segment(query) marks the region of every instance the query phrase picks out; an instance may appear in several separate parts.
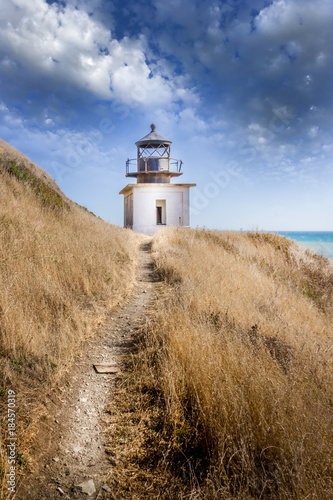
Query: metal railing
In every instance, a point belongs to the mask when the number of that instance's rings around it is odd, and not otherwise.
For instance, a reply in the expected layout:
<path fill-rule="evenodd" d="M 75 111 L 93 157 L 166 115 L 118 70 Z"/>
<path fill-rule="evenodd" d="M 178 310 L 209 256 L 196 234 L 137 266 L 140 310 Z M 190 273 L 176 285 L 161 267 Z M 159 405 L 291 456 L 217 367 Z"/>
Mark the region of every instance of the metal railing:
<path fill-rule="evenodd" d="M 181 173 L 182 162 L 183 161 L 171 158 L 160 158 L 144 157 L 146 158 L 132 159 L 128 159 L 126 162 L 126 174 L 134 173 L 147 172 L 168 172 L 166 171 Z"/>

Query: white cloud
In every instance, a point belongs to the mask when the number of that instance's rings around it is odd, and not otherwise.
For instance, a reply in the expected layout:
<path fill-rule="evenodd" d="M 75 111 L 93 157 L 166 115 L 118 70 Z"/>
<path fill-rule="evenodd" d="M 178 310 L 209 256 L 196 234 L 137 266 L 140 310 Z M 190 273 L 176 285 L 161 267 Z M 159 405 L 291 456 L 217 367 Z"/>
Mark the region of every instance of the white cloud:
<path fill-rule="evenodd" d="M 112 22 L 104 25 L 101 14 L 105 9 L 102 0 L 68 0 L 66 8 L 56 3 L 48 5 L 45 0 L 4 0 L 0 18 L 0 55 L 3 51 L 2 68 L 5 75 L 18 76 L 21 68 L 30 69 L 31 89 L 58 91 L 56 97 L 62 98 L 61 87 L 83 89 L 102 99 L 119 101 L 148 115 L 168 137 L 177 127 L 183 137 L 195 142 L 216 144 L 229 154 L 240 157 L 242 163 L 251 164 L 285 165 L 293 164 L 303 155 L 325 154 L 320 148 L 324 139 L 328 145 L 327 129 L 331 130 L 331 113 L 327 106 L 333 64 L 330 48 L 333 42 L 330 27 L 333 8 L 331 0 L 323 0 L 320 10 L 311 0 L 274 0 L 268 4 L 263 0 L 257 0 L 222 3 L 184 0 L 153 0 L 153 9 L 150 3 L 129 1 L 120 14 L 121 24 L 126 17 L 126 37 L 116 40 L 109 26 L 118 26 Z M 47 97 L 38 111 L 42 124 L 50 130 L 60 124 Z M 135 26 L 135 36 L 131 36 L 128 25 Z"/>
<path fill-rule="evenodd" d="M 6 137 L 8 142 L 20 151 L 29 151 L 29 155 L 37 158 L 41 167 L 47 170 L 50 175 L 62 186 L 69 179 L 86 175 L 86 172 L 92 169 L 96 171 L 101 169 L 115 172 L 119 164 L 119 157 L 114 161 L 114 156 L 120 153 L 115 149 L 105 152 L 105 146 L 111 137 L 97 129 L 91 129 L 84 133 L 66 128 L 48 129 L 54 123 L 47 117 L 45 123 L 46 127 L 40 129 L 31 126 L 31 122 L 26 122 L 16 111 L 0 106 L 2 113 L 2 119 L 0 123 L 0 137 Z M 123 177 L 123 171 L 119 171 L 119 176 Z M 122 161 L 126 156 L 122 151 Z"/>
<path fill-rule="evenodd" d="M 119 41 L 111 38 L 111 33 L 104 25 L 97 21 L 84 10 L 80 10 L 71 5 L 64 7 L 56 3 L 49 5 L 43 0 L 3 0 L 0 16 L 0 25 L 1 29 L 0 40 L 2 59 L 12 59 L 35 75 L 37 82 L 42 76 L 55 84 L 70 85 L 86 90 L 103 99 L 117 99 L 128 104 L 135 103 L 147 105 L 167 105 L 175 99 L 179 99 L 179 93 L 188 94 L 192 93 L 184 88 L 178 88 L 177 82 L 172 83 L 159 72 L 152 72 L 145 55 L 145 38 L 141 37 L 132 39 L 124 38 Z"/>
<path fill-rule="evenodd" d="M 186 108 L 179 113 L 179 123 L 181 128 L 187 131 L 190 135 L 196 132 L 204 132 L 208 130 L 208 124 L 198 116 L 197 116 L 192 108 Z"/>
<path fill-rule="evenodd" d="M 0 102 L 0 112 L 7 112 L 8 110 L 7 106 L 2 102 Z"/>
<path fill-rule="evenodd" d="M 312 105 L 325 110 L 328 97 L 331 93 L 331 88 L 333 61 L 331 47 L 333 43 L 332 19 L 333 15 L 333 4 L 331 0 L 322 0 L 319 5 L 311 0 L 274 0 L 270 2 L 259 0 L 229 2 L 222 5 L 221 2 L 211 2 L 209 7 L 204 1 L 194 3 L 190 0 L 181 1 L 181 9 L 177 0 L 166 2 L 162 0 L 154 0 L 157 11 L 156 17 L 161 33 L 158 39 L 161 50 L 177 55 L 187 72 L 210 89 L 221 89 L 216 98 L 225 102 L 226 112 L 231 111 L 232 119 L 248 120 L 255 101 L 261 101 L 262 105 L 254 112 L 255 118 L 264 122 L 271 119 L 273 108 L 287 106 L 293 108 L 293 114 L 297 116 L 304 114 Z M 164 27 L 167 18 L 168 28 Z"/>
<path fill-rule="evenodd" d="M 318 126 L 314 126 L 312 127 L 311 127 L 308 133 L 308 134 L 310 138 L 315 138 L 318 134 L 319 128 Z"/>

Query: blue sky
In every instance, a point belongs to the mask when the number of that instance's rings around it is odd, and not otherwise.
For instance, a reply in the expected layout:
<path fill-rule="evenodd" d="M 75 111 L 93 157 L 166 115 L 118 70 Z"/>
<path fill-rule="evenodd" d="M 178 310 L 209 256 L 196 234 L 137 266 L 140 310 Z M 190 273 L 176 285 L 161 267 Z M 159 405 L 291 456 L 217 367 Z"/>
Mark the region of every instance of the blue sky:
<path fill-rule="evenodd" d="M 331 0 L 229 0 L 225 1 L 165 0 L 132 1 L 86 0 L 53 1 L 49 0 L 2 0 L 0 16 L 0 137 L 22 151 L 49 173 L 68 196 L 111 223 L 123 225 L 123 199 L 118 193 L 127 183 L 125 176 L 125 160 L 136 156 L 135 142 L 148 133 L 150 123 L 155 122 L 159 133 L 172 140 L 172 156 L 184 160 L 183 175 L 178 181 L 196 183 L 197 187 L 191 190 L 191 226 L 221 229 L 310 230 L 333 230 L 333 111 L 332 107 L 333 65 L 333 4 Z"/>

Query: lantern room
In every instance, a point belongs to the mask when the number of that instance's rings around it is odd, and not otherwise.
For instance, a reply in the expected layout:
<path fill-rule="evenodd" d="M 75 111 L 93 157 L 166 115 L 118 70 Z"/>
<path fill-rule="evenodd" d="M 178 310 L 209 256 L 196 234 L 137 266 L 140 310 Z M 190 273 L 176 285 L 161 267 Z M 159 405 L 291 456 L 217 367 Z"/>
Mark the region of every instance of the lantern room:
<path fill-rule="evenodd" d="M 170 149 L 172 142 L 156 132 L 156 124 L 151 124 L 151 132 L 141 139 L 136 142 L 137 152 L 137 159 L 128 159 L 126 165 L 126 177 L 136 177 L 138 183 L 170 183 L 170 178 L 182 175 L 181 169 L 182 161 L 171 158 Z"/>

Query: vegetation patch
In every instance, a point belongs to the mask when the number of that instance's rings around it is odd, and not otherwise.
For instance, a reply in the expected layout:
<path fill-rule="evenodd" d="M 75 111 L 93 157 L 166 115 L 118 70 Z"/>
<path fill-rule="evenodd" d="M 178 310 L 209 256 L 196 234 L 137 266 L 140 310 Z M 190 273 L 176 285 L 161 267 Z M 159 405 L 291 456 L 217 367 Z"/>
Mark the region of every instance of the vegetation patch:
<path fill-rule="evenodd" d="M 148 319 L 130 375 L 121 381 L 119 390 L 137 395 L 128 402 L 128 417 L 135 429 L 130 453 L 125 449 L 127 468 L 139 475 L 145 467 L 144 482 L 152 485 L 152 496 L 158 498 L 257 498 L 268 499 L 329 498 L 333 496 L 332 450 L 333 446 L 332 392 L 331 351 L 333 330 L 332 297 L 332 267 L 329 262 L 303 250 L 291 241 L 272 235 L 184 230 L 171 228 L 155 236 L 151 247 L 156 268 L 165 281 L 166 293 L 160 295 Z M 135 490 L 129 485 L 129 499 Z M 310 292 L 304 290 L 305 281 Z M 117 416 L 117 422 L 126 420 Z"/>
<path fill-rule="evenodd" d="M 19 165 L 13 160 L 3 163 L 2 166 L 11 176 L 30 185 L 33 191 L 43 206 L 53 209 L 70 209 L 69 204 L 63 199 L 61 195 L 45 183 L 38 177 L 31 172 L 28 168 L 23 165 Z"/>
<path fill-rule="evenodd" d="M 0 307 L 0 414 L 6 415 L 6 388 L 15 390 L 17 394 L 17 432 L 21 455 L 16 458 L 22 471 L 29 465 L 31 443 L 36 433 L 36 422 L 45 410 L 43 404 L 46 394 L 64 374 L 81 349 L 81 345 L 94 335 L 98 325 L 102 323 L 110 309 L 122 302 L 133 286 L 136 261 L 136 250 L 141 237 L 131 232 L 108 224 L 72 203 L 70 208 L 64 197 L 35 174 L 34 169 L 28 161 L 12 159 L 9 154 L 0 158 L 0 278 L 1 286 Z M 0 435 L 0 475 L 5 479 L 8 468 L 6 442 L 6 425 L 2 425 Z"/>
<path fill-rule="evenodd" d="M 193 463 L 199 463 L 198 457 L 202 457 L 201 470 L 205 459 L 205 447 L 201 439 L 202 434 L 194 431 L 194 427 L 182 425 L 179 421 L 176 426 L 173 420 L 169 419 L 164 396 L 154 378 L 159 374 L 157 359 L 161 351 L 156 350 L 151 338 L 147 344 L 148 332 L 144 327 L 137 339 L 137 349 L 127 361 L 126 370 L 116 379 L 114 392 L 109 405 L 109 415 L 107 439 L 110 444 L 106 451 L 109 457 L 110 469 L 108 480 L 114 499 L 123 498 L 183 498 L 184 492 L 193 490 L 196 477 L 192 469 Z M 192 461 L 186 458 L 187 451 Z"/>

